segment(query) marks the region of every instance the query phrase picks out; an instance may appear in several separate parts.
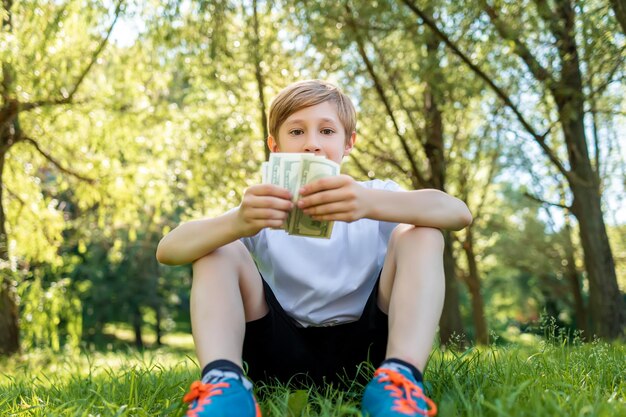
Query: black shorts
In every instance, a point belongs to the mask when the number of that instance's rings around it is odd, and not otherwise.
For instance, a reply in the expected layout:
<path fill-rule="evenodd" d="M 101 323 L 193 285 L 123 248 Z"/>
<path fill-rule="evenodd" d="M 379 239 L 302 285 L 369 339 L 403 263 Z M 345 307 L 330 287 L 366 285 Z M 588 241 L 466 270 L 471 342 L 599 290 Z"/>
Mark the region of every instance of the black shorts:
<path fill-rule="evenodd" d="M 282 308 L 268 284 L 263 280 L 266 301 L 270 312 L 260 319 L 247 323 L 243 348 L 243 359 L 248 368 L 248 375 L 253 381 L 277 379 L 285 383 L 289 382 L 297 385 L 314 383 L 319 384 L 334 382 L 350 382 L 359 376 L 368 377 L 358 373 L 359 366 L 366 361 L 377 367 L 384 358 L 386 349 L 388 330 L 388 316 L 377 307 L 377 296 L 379 278 L 368 299 L 360 319 L 355 322 L 327 327 L 299 327 Z"/>

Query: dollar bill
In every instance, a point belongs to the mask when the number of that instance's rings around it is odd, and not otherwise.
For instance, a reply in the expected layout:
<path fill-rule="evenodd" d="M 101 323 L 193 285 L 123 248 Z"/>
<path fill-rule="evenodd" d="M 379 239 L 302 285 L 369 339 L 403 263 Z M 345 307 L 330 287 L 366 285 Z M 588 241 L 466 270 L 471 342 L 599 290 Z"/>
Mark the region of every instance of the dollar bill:
<path fill-rule="evenodd" d="M 298 172 L 301 159 L 304 154 L 294 153 L 272 153 L 267 164 L 266 182 L 280 187 L 289 189 L 293 197 L 298 178 Z M 283 229 L 287 230 L 290 223 L 291 212 L 287 219 L 283 224 L 283 226 L 275 229 Z"/>
<path fill-rule="evenodd" d="M 302 159 L 298 178 L 295 199 L 299 199 L 298 190 L 304 185 L 325 177 L 334 176 L 339 174 L 339 166 L 335 163 L 325 158 L 321 158 L 307 153 Z M 292 212 L 289 225 L 289 233 L 301 236 L 325 238 L 330 238 L 334 222 L 322 221 L 318 221 L 305 214 L 302 210 L 295 208 Z"/>
<path fill-rule="evenodd" d="M 262 182 L 263 184 L 268 183 L 268 182 L 269 162 L 265 161 L 264 161 L 261 166 Z"/>
<path fill-rule="evenodd" d="M 289 189 L 292 194 L 294 203 L 297 199 L 296 194 L 299 177 L 300 167 L 302 159 L 302 154 L 286 154 L 281 159 L 281 167 L 280 171 L 282 176 L 282 180 L 281 182 L 283 187 Z M 293 209 L 289 214 L 285 222 L 286 229 L 291 223 L 291 219 L 294 213 Z"/>
<path fill-rule="evenodd" d="M 262 164 L 262 177 L 264 183 L 270 183 L 287 189 L 292 193 L 294 203 L 299 199 L 299 189 L 303 186 L 318 179 L 339 174 L 340 168 L 338 164 L 323 157 L 305 153 L 272 153 L 268 162 Z M 322 221 L 315 221 L 296 206 L 290 213 L 282 228 L 291 235 L 322 238 L 330 238 L 334 222 Z"/>

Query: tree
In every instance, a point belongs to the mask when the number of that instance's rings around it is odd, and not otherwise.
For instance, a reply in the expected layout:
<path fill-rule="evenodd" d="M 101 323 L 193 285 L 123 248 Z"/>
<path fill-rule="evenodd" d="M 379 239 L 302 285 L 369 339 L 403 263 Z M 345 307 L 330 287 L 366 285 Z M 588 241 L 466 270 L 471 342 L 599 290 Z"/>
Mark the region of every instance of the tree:
<path fill-rule="evenodd" d="M 529 135 L 568 182 L 572 198 L 571 209 L 578 222 L 586 269 L 590 285 L 590 309 L 593 320 L 595 334 L 602 337 L 615 338 L 622 334 L 626 320 L 626 310 L 617 283 L 614 261 L 608 239 L 602 211 L 600 185 L 597 172 L 590 159 L 585 126 L 585 94 L 579 56 L 576 21 L 586 16 L 578 14 L 570 1 L 559 1 L 553 6 L 546 2 L 538 2 L 534 5 L 514 6 L 498 10 L 485 1 L 479 1 L 479 7 L 485 13 L 502 42 L 512 45 L 512 51 L 524 64 L 528 72 L 552 101 L 561 131 L 560 136 L 552 132 L 552 126 L 542 134 L 526 119 L 521 110 L 503 89 L 477 65 L 472 62 L 460 49 L 414 1 L 403 0 L 404 4 L 422 21 L 494 91 L 512 112 Z M 537 34 L 530 31 L 524 32 L 525 28 L 520 22 L 519 16 L 527 10 L 531 10 L 535 13 L 531 18 L 549 37 L 551 46 L 546 56 L 540 56 L 528 45 Z M 566 148 L 569 167 L 564 164 L 558 152 L 559 145 Z M 546 58 L 557 61 L 559 65 L 547 66 L 543 63 Z"/>
<path fill-rule="evenodd" d="M 71 175 L 86 181 L 92 181 L 87 177 L 68 168 L 42 147 L 37 139 L 21 125 L 20 115 L 47 107 L 60 106 L 70 106 L 75 102 L 78 90 L 107 44 L 110 35 L 121 12 L 122 3 L 118 2 L 107 29 L 103 33 L 98 31 L 94 38 L 99 40 L 95 48 L 84 48 L 82 57 L 66 55 L 60 58 L 60 62 L 75 62 L 82 65 L 66 65 L 67 72 L 60 72 L 57 79 L 45 77 L 49 84 L 41 86 L 37 77 L 21 77 L 27 73 L 41 74 L 47 70 L 43 68 L 33 71 L 32 58 L 49 47 L 48 42 L 56 36 L 62 41 L 67 42 L 59 32 L 62 23 L 68 15 L 67 9 L 73 6 L 72 2 L 48 5 L 42 9 L 37 6 L 22 3 L 14 4 L 12 0 L 3 0 L 2 17 L 2 38 L 12 46 L 2 55 L 2 101 L 0 105 L 0 190 L 4 190 L 5 163 L 9 153 L 14 146 L 20 143 L 31 146 L 50 163 L 66 175 Z M 6 225 L 6 212 L 3 204 L 4 196 L 0 193 L 0 257 L 2 272 L 0 290 L 0 353 L 9 354 L 16 352 L 19 348 L 17 315 L 9 269 L 8 235 Z M 43 37 L 33 39 L 32 34 L 36 32 L 23 31 L 23 25 L 17 26 L 21 32 L 16 32 L 15 20 L 23 22 L 32 11 L 36 6 L 47 19 L 42 22 L 35 19 L 28 24 L 44 23 Z M 85 15 L 85 26 L 96 25 L 106 14 L 99 5 L 94 5 L 93 12 Z M 34 48 L 19 46 L 37 44 Z"/>
<path fill-rule="evenodd" d="M 373 82 L 377 93 L 386 110 L 388 116 L 392 121 L 396 135 L 400 142 L 404 151 L 404 157 L 410 168 L 413 189 L 428 188 L 433 188 L 445 190 L 445 166 L 443 136 L 443 125 L 439 103 L 438 87 L 430 80 L 428 75 L 424 75 L 424 97 L 422 113 L 426 127 L 423 133 L 425 140 L 418 139 L 414 141 L 422 146 L 428 161 L 430 174 L 424 174 L 416 160 L 409 144 L 410 140 L 402 133 L 389 99 L 388 94 L 398 94 L 399 88 L 394 84 L 394 79 L 386 81 L 393 86 L 387 89 L 369 57 L 366 51 L 364 41 L 359 34 L 356 24 L 351 25 L 359 53 Z M 446 284 L 445 299 L 440 324 L 440 337 L 442 344 L 448 344 L 453 337 L 465 337 L 460 314 L 457 284 L 456 270 L 449 231 L 445 233 L 444 265 Z M 433 69 L 438 66 L 436 57 L 437 43 L 431 40 L 427 41 L 427 68 Z M 385 62 L 380 48 L 374 47 L 380 57 L 381 62 Z M 430 77 L 434 78 L 438 77 L 437 71 L 433 71 Z M 407 118 L 412 121 L 415 115 L 407 114 Z M 418 126 L 412 125 L 413 131 L 418 131 Z M 403 105 L 400 111 L 408 111 Z"/>
<path fill-rule="evenodd" d="M 581 287 L 581 280 L 582 276 L 577 265 L 580 257 L 576 250 L 573 239 L 572 215 L 569 207 L 565 205 L 567 197 L 567 185 L 556 173 L 552 173 L 552 178 L 560 195 L 557 203 L 545 201 L 527 191 L 523 194 L 534 202 L 541 203 L 548 220 L 547 224 L 551 235 L 560 236 L 556 244 L 561 263 L 564 267 L 563 275 L 569 283 L 570 291 L 576 326 L 582 333 L 583 338 L 589 337 L 589 321 Z M 529 171 L 533 180 L 535 190 L 541 190 L 540 195 L 548 195 L 541 185 L 542 181 L 539 173 L 535 172 L 532 167 L 537 170 L 537 166 L 523 156 L 521 158 Z M 563 226 L 559 229 L 556 224 L 553 213 L 554 208 L 564 210 Z M 548 165 L 548 169 L 553 168 Z"/>
<path fill-rule="evenodd" d="M 472 317 L 476 342 L 485 345 L 489 344 L 489 334 L 482 291 L 482 278 L 478 260 L 476 232 L 479 225 L 483 228 L 485 207 L 495 199 L 491 196 L 495 178 L 501 169 L 498 159 L 501 155 L 501 139 L 503 127 L 498 124 L 499 115 L 495 113 L 492 119 L 487 119 L 486 127 L 460 144 L 457 143 L 458 152 L 465 156 L 458 165 L 461 172 L 455 174 L 458 178 L 460 196 L 468 205 L 473 215 L 473 222 L 465 230 L 465 238 L 459 238 L 466 259 L 467 267 L 463 279 L 469 291 L 472 307 Z M 490 140 L 493 130 L 495 135 L 495 140 Z M 464 145 L 466 149 L 459 149 Z"/>
<path fill-rule="evenodd" d="M 261 36 L 259 26 L 258 4 L 257 0 L 253 0 L 252 11 L 252 34 L 249 36 L 252 48 L 253 49 L 252 54 L 254 59 L 255 77 L 257 84 L 259 102 L 260 118 L 260 123 L 263 134 L 261 139 L 264 144 L 269 135 L 268 129 L 267 112 L 267 107 L 265 95 L 265 79 L 261 63 Z M 269 161 L 270 148 L 264 145 L 265 159 Z"/>

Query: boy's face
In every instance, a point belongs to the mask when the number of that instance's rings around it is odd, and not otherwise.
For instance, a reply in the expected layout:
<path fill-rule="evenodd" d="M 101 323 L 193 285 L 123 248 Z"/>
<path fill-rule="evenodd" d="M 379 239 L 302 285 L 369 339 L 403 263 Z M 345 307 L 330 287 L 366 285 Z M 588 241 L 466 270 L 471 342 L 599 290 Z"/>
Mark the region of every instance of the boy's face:
<path fill-rule="evenodd" d="M 342 157 L 348 155 L 353 148 L 357 135 L 353 131 L 346 142 L 346 132 L 338 116 L 336 105 L 328 101 L 302 109 L 290 115 L 280 127 L 278 132 L 279 142 L 271 136 L 268 137 L 268 146 L 272 152 L 305 153 L 312 153 L 325 157 L 341 165 Z"/>

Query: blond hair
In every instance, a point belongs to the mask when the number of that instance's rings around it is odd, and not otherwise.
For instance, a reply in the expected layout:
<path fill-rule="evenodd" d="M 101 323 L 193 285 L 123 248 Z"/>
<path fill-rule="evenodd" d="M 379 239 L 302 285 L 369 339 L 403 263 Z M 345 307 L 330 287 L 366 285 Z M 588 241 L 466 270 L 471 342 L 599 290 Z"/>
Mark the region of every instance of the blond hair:
<path fill-rule="evenodd" d="M 345 129 L 346 143 L 356 128 L 356 111 L 349 97 L 344 94 L 339 88 L 327 82 L 320 80 L 304 80 L 292 84 L 283 89 L 274 99 L 270 105 L 268 126 L 269 134 L 279 141 L 278 132 L 280 127 L 290 115 L 302 109 L 328 101 L 336 104 L 339 119 Z"/>

